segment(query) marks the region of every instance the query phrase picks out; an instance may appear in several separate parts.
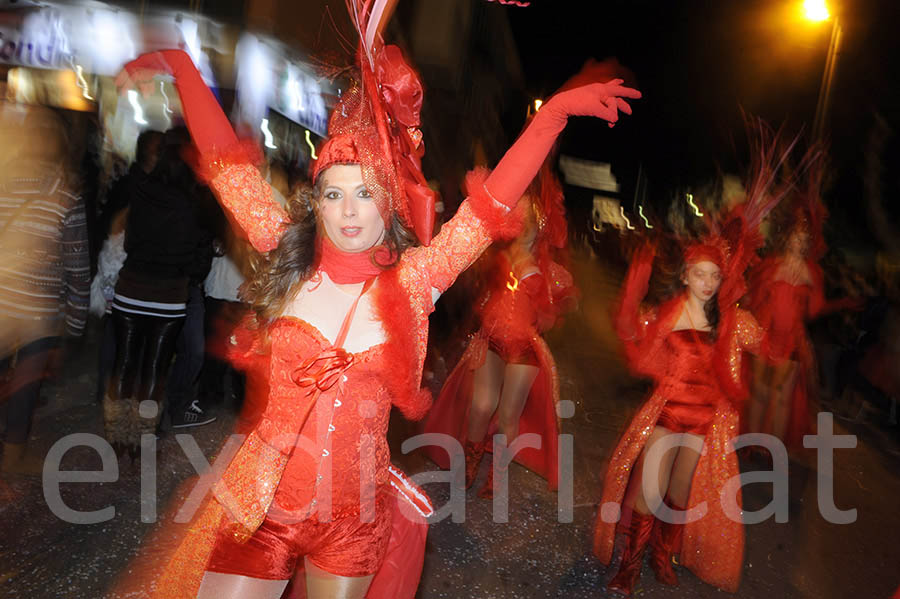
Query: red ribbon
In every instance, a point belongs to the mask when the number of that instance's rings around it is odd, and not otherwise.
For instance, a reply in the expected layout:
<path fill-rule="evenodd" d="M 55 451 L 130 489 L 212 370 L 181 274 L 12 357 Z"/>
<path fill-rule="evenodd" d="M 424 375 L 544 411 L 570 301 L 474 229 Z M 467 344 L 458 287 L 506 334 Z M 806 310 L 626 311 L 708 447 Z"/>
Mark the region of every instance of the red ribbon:
<path fill-rule="evenodd" d="M 308 393 L 312 393 L 316 389 L 321 392 L 327 391 L 337 382 L 339 378 L 353 363 L 353 355 L 342 348 L 333 348 L 322 352 L 305 362 L 292 372 L 291 378 L 296 385 L 303 387 L 310 387 Z"/>

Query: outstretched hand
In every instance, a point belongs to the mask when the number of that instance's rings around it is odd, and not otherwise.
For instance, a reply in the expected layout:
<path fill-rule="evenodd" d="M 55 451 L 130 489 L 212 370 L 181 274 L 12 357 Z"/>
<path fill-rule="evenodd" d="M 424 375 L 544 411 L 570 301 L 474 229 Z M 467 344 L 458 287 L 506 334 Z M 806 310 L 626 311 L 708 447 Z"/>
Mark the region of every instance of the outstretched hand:
<path fill-rule="evenodd" d="M 593 83 L 564 91 L 553 96 L 547 103 L 545 107 L 557 111 L 566 117 L 571 116 L 589 116 L 601 118 L 607 121 L 609 126 L 613 127 L 618 120 L 618 115 L 620 111 L 626 114 L 632 114 L 631 105 L 624 99 L 638 99 L 643 96 L 639 90 L 623 86 L 623 79 L 614 79 L 605 83 Z"/>

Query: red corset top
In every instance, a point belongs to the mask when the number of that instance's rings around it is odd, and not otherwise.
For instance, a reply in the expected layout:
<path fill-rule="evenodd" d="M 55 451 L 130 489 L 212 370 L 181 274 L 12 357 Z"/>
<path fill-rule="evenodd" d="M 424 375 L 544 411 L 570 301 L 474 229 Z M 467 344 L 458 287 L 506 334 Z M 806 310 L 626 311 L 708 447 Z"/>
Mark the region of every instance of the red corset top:
<path fill-rule="evenodd" d="M 316 404 L 301 431 L 298 443 L 288 461 L 275 497 L 276 507 L 296 513 L 304 512 L 315 498 L 319 510 L 330 500 L 333 515 L 359 510 L 361 476 L 367 484 L 384 485 L 388 479 L 389 452 L 386 436 L 392 400 L 383 383 L 381 374 L 386 367 L 382 343 L 338 361 L 326 359 L 333 353 L 330 342 L 312 325 L 298 318 L 282 317 L 273 323 L 269 332 L 271 343 L 270 393 L 267 411 L 304 409 L 315 397 L 311 390 L 317 372 L 322 391 L 315 400 Z M 315 368 L 302 368 L 316 357 L 326 358 L 315 362 Z"/>
<path fill-rule="evenodd" d="M 714 357 L 714 345 L 709 332 L 686 329 L 670 332 L 665 339 L 665 352 L 667 359 L 665 371 L 657 386 L 657 392 L 661 393 L 669 403 L 693 405 L 714 406 L 724 397 L 716 374 L 713 367 Z"/>

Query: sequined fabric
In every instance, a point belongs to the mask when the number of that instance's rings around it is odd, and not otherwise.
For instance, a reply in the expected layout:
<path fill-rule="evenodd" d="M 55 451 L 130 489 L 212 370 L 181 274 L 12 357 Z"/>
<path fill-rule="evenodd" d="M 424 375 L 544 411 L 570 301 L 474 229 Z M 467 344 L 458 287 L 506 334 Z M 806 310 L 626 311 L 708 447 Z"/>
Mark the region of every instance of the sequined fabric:
<path fill-rule="evenodd" d="M 726 591 L 735 592 L 739 584 L 743 561 L 744 533 L 740 519 L 741 494 L 738 488 L 733 500 L 735 521 L 725 513 L 721 497 L 729 480 L 740 475 L 731 440 L 738 435 L 738 414 L 729 398 L 719 390 L 715 404 L 715 409 L 704 439 L 704 453 L 701 457 L 692 480 L 689 509 L 706 502 L 707 512 L 703 518 L 685 525 L 681 557 L 682 564 L 691 569 L 701 579 Z M 643 312 L 640 325 L 642 333 L 656 335 L 658 340 L 643 339 L 641 346 L 653 353 L 634 357 L 641 361 L 643 371 L 652 372 L 658 387 L 630 423 L 613 453 L 606 473 L 594 535 L 594 553 L 604 564 L 611 562 L 617 523 L 610 516 L 612 512 L 621 513 L 623 500 L 633 467 L 662 413 L 667 407 L 667 398 L 677 393 L 689 393 L 698 376 L 696 360 L 670 355 L 679 348 L 667 343 L 674 322 L 672 305 L 664 305 L 657 313 Z M 742 351 L 758 351 L 764 340 L 764 331 L 747 311 L 735 309 L 733 313 L 734 325 L 726 342 L 729 373 L 735 384 L 740 384 Z M 721 383 L 719 376 L 713 374 L 711 379 L 703 377 L 707 384 Z M 680 398 L 683 405 L 694 401 L 693 397 Z M 719 343 L 711 347 L 718 352 Z"/>
<path fill-rule="evenodd" d="M 229 513 L 231 520 L 230 531 L 238 541 L 245 541 L 258 527 L 263 520 L 273 498 L 284 468 L 287 462 L 287 457 L 261 439 L 257 433 L 253 432 L 247 437 L 222 477 L 214 487 L 214 493 L 217 500 Z"/>
<path fill-rule="evenodd" d="M 274 199 L 270 185 L 264 179 L 256 167 L 248 163 L 221 164 L 211 179 L 210 184 L 221 204 L 230 213 L 255 249 L 260 252 L 266 252 L 275 248 L 290 221 L 286 212 Z"/>

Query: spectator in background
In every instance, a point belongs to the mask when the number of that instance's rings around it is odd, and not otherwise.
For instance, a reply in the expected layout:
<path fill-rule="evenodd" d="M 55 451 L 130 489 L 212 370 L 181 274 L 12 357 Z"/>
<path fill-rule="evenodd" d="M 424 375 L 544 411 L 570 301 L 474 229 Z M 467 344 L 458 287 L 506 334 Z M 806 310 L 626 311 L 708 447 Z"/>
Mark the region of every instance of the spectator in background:
<path fill-rule="evenodd" d="M 216 418 L 203 408 L 197 394 L 197 383 L 204 364 L 205 344 L 205 311 L 203 286 L 211 267 L 214 254 L 213 239 L 217 228 L 213 223 L 221 213 L 211 192 L 192 179 L 184 183 L 188 190 L 189 200 L 194 211 L 194 256 L 188 268 L 189 279 L 186 317 L 176 345 L 176 356 L 167 385 L 167 404 L 168 420 L 172 428 L 185 428 L 212 423 Z M 182 136 L 182 145 L 190 143 L 187 131 L 178 129 L 172 134 Z"/>
<path fill-rule="evenodd" d="M 0 103 L 0 128 L 4 142 L 0 155 L 0 357 L 0 408 L 6 412 L 7 426 L 3 445 L 2 474 L 40 474 L 43 461 L 26 452 L 33 414 L 44 378 L 59 351 L 61 337 L 76 338 L 83 334 L 87 315 L 90 279 L 87 225 L 83 203 L 75 192 L 71 173 L 66 168 L 68 143 L 63 122 L 52 110 L 40 107 L 21 107 Z"/>
<path fill-rule="evenodd" d="M 97 402 L 101 403 L 113 369 L 116 355 L 115 334 L 111 316 L 113 302 L 118 275 L 126 256 L 124 245 L 129 193 L 137 178 L 146 177 L 153 171 L 158 163 L 164 134 L 148 130 L 142 132 L 137 139 L 136 159 L 127 173 L 117 180 L 110 190 L 109 199 L 100 218 L 100 230 L 107 236 L 98 258 L 97 272 L 91 285 L 91 312 L 103 319 L 103 329 L 98 358 L 98 373 Z"/>
<path fill-rule="evenodd" d="M 126 259 L 116 284 L 112 312 L 117 352 L 114 369 L 103 404 L 104 419 L 107 438 L 119 454 L 129 453 L 133 459 L 137 456 L 141 434 L 155 433 L 165 393 L 164 389 L 176 343 L 185 318 L 191 267 L 195 259 L 196 243 L 195 209 L 188 191 L 193 183 L 192 173 L 180 156 L 181 137 L 167 135 L 155 170 L 150 175 L 137 168 L 129 184 L 130 203 L 125 236 Z M 140 410 L 141 402 L 149 400 L 157 405 L 147 404 Z"/>

